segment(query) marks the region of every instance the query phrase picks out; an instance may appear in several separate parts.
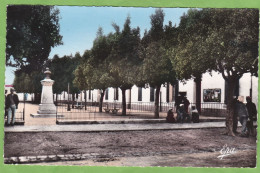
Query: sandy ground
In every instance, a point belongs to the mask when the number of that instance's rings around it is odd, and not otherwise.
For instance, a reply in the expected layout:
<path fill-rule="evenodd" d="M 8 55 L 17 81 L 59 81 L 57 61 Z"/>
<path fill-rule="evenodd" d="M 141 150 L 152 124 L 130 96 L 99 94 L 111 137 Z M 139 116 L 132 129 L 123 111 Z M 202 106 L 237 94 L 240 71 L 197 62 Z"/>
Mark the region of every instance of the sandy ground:
<path fill-rule="evenodd" d="M 220 134 L 226 129 L 220 128 L 214 129 L 178 130 L 164 130 L 117 132 L 101 132 L 97 133 L 75 132 L 47 132 L 35 133 L 6 133 L 5 138 L 4 153 L 5 157 L 18 156 L 31 156 L 42 155 L 65 154 L 82 154 L 93 153 L 102 156 L 100 158 L 78 161 L 45 163 L 40 164 L 61 165 L 72 165 L 123 166 L 177 166 L 200 167 L 255 167 L 256 163 L 256 137 L 243 138 L 238 136 L 233 137 Z M 216 157 L 220 155 L 220 150 L 226 145 L 231 148 L 235 148 L 236 152 L 231 155 L 225 157 L 221 160 Z"/>
<path fill-rule="evenodd" d="M 254 150 L 243 150 L 245 151 L 240 151 L 236 153 L 221 160 L 217 158 L 219 155 L 219 153 L 213 152 L 194 153 L 190 154 L 170 154 L 159 156 L 126 157 L 108 158 L 110 157 L 105 158 L 89 160 L 72 161 L 58 162 L 51 162 L 39 163 L 33 165 L 71 165 L 86 166 L 84 165 L 93 166 L 114 166 L 119 167 L 117 166 L 123 167 L 127 166 L 144 167 L 158 167 L 156 166 L 163 167 L 255 167 L 255 158 L 254 158 L 256 154 Z"/>

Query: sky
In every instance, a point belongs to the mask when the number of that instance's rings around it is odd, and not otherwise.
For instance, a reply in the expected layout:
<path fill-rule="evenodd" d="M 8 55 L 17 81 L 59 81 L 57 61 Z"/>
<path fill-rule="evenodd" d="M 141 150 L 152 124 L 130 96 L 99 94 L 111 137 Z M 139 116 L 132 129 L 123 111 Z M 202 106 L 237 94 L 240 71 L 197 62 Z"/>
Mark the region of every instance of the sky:
<path fill-rule="evenodd" d="M 112 24 L 113 22 L 120 26 L 121 30 L 126 19 L 129 14 L 131 21 L 131 27 L 135 28 L 139 26 L 141 33 L 142 37 L 145 29 L 150 30 L 150 16 L 155 13 L 155 8 L 126 7 L 91 7 L 69 6 L 56 6 L 60 11 L 60 33 L 63 37 L 63 44 L 53 48 L 50 53 L 49 58 L 52 58 L 56 53 L 60 57 L 67 55 L 74 55 L 77 51 L 82 55 L 84 51 L 92 48 L 93 42 L 96 36 L 97 31 L 99 27 L 102 27 L 104 34 L 107 34 L 114 31 Z M 168 24 L 170 20 L 174 24 L 178 25 L 180 21 L 181 16 L 188 11 L 188 8 L 162 8 L 165 14 L 164 25 Z M 15 68 L 7 67 L 6 70 L 6 78 L 5 83 L 9 85 L 13 83 L 14 75 Z"/>

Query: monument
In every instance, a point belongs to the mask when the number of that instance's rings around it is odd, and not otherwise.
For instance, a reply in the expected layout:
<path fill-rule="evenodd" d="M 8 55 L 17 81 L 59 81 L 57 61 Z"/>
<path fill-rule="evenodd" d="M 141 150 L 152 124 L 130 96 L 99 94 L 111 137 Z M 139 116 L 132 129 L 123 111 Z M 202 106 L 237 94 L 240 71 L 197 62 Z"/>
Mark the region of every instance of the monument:
<path fill-rule="evenodd" d="M 54 80 L 50 80 L 52 79 L 50 77 L 51 73 L 49 70 L 49 68 L 46 68 L 46 71 L 43 73 L 46 75 L 45 79 L 41 80 L 42 88 L 41 100 L 41 104 L 39 105 L 39 109 L 37 112 L 37 114 L 31 114 L 32 117 L 55 117 L 56 115 L 56 106 L 54 105 L 53 98 L 53 92 L 52 85 L 54 84 Z"/>

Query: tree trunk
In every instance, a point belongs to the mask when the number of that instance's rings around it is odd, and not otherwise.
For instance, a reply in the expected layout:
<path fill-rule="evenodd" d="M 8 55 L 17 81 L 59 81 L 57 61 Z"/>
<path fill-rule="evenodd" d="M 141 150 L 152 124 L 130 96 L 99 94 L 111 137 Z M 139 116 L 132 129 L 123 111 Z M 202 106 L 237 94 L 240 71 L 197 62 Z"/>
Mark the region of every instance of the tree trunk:
<path fill-rule="evenodd" d="M 99 112 L 102 112 L 102 108 L 104 95 L 104 91 L 105 90 L 101 91 L 101 94 L 99 104 Z"/>
<path fill-rule="evenodd" d="M 85 106 L 85 110 L 87 110 L 87 106 L 86 101 L 87 98 L 86 93 L 87 93 L 85 89 L 84 94 L 84 98 Z"/>
<path fill-rule="evenodd" d="M 34 103 L 38 103 L 37 104 L 41 103 L 41 94 L 39 93 L 35 93 L 34 96 Z"/>
<path fill-rule="evenodd" d="M 56 97 L 55 104 L 57 107 L 58 103 L 58 94 L 56 92 Z"/>
<path fill-rule="evenodd" d="M 196 77 L 194 81 L 196 84 L 196 107 L 200 115 L 201 113 L 201 79 L 202 81 L 201 76 L 197 77 Z"/>
<path fill-rule="evenodd" d="M 157 86 L 155 87 L 156 89 L 155 101 L 154 110 L 154 118 L 159 118 L 159 102 L 160 90 L 161 86 Z"/>
<path fill-rule="evenodd" d="M 72 108 L 74 108 L 75 95 L 75 93 L 73 93 L 72 96 Z"/>
<path fill-rule="evenodd" d="M 228 87 L 229 87 L 227 99 L 227 107 L 226 124 L 226 129 L 227 135 L 235 136 L 234 132 L 233 131 L 233 123 L 234 111 L 233 98 L 234 92 L 236 85 L 236 80 L 230 79 L 226 82 L 228 82 Z"/>
<path fill-rule="evenodd" d="M 34 102 L 31 103 L 35 103 L 36 95 L 36 93 L 33 93 L 33 97 L 32 101 Z"/>
<path fill-rule="evenodd" d="M 129 96 L 128 105 L 128 109 L 131 109 L 131 89 L 129 89 Z"/>
<path fill-rule="evenodd" d="M 122 93 L 122 115 L 125 116 L 126 114 L 126 94 L 125 96 L 126 89 L 122 89 L 121 87 Z"/>

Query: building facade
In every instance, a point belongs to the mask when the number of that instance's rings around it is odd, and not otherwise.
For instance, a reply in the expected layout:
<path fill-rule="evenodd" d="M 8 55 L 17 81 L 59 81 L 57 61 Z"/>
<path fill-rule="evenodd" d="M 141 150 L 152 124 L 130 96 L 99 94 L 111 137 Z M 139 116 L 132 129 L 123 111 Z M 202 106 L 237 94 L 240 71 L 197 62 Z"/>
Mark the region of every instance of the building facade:
<path fill-rule="evenodd" d="M 227 102 L 228 87 L 226 83 L 221 74 L 215 72 L 210 73 L 206 73 L 202 75 L 201 88 L 201 103 L 221 103 L 223 104 Z M 173 86 L 170 84 L 166 84 L 161 86 L 160 97 L 160 102 L 175 102 L 176 98 L 179 94 L 186 96 L 191 103 L 196 103 L 196 84 L 193 79 L 183 82 L 178 82 L 178 84 Z M 258 104 L 258 77 L 253 76 L 249 73 L 247 73 L 242 76 L 238 82 L 238 85 L 235 92 L 235 95 L 245 96 L 243 97 L 251 96 L 254 103 Z M 151 87 L 144 88 L 133 86 L 131 90 L 126 90 L 126 103 L 145 102 L 154 102 L 155 98 L 155 89 Z M 122 102 L 122 91 L 118 88 L 109 88 L 105 91 L 104 102 Z M 87 101 L 98 102 L 100 97 L 100 90 L 93 90 L 91 91 L 87 91 Z M 82 98 L 84 98 L 84 93 L 82 93 Z"/>
<path fill-rule="evenodd" d="M 226 83 L 221 74 L 214 72 L 210 73 L 206 73 L 202 75 L 201 88 L 201 103 L 219 103 L 223 104 L 227 102 L 226 101 L 228 90 Z M 193 79 L 183 82 L 179 81 L 177 85 L 166 84 L 161 86 L 160 97 L 160 102 L 165 103 L 174 103 L 178 95 L 182 95 L 186 96 L 191 103 L 196 103 L 196 84 Z M 251 73 L 245 73 L 238 82 L 235 95 L 245 96 L 252 96 L 252 100 L 257 106 L 258 102 L 258 77 L 251 76 Z M 126 90 L 126 103 L 151 103 L 155 101 L 155 89 L 151 87 L 144 88 L 133 86 L 130 90 Z M 99 102 L 101 91 L 96 89 L 92 90 L 83 91 L 76 96 L 76 101 L 80 102 L 84 102 L 86 98 L 86 102 Z M 108 88 L 105 92 L 103 102 L 122 102 L 122 91 L 118 88 Z M 68 96 L 67 92 L 63 92 L 57 95 L 57 100 L 72 100 L 72 96 Z M 32 100 L 33 96 L 28 93 L 26 97 L 27 102 Z M 24 94 L 18 92 L 19 99 L 22 100 L 24 99 Z M 6 87 L 7 91 L 11 86 L 7 85 Z M 54 100 L 56 100 L 56 95 L 54 95 Z"/>

